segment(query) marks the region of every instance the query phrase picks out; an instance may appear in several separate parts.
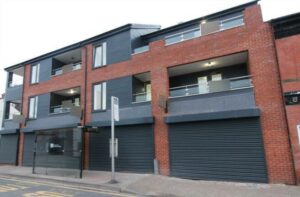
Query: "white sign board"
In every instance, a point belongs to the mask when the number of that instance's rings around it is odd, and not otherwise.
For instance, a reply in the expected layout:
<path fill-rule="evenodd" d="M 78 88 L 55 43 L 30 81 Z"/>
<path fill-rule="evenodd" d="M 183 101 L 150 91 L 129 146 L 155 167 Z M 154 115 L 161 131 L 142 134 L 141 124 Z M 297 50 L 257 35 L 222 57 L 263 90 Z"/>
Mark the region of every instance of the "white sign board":
<path fill-rule="evenodd" d="M 300 125 L 297 125 L 297 129 L 298 139 L 299 145 L 300 143 Z"/>
<path fill-rule="evenodd" d="M 116 97 L 112 97 L 113 101 L 112 103 L 113 103 L 112 109 L 113 111 L 114 119 L 115 121 L 119 121 L 119 99 Z"/>

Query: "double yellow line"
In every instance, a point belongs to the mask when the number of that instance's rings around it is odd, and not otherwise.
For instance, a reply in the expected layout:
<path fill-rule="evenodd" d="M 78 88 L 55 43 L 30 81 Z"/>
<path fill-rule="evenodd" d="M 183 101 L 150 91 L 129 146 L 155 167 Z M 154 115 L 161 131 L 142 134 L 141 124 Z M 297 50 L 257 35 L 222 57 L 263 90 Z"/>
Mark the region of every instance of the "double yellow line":
<path fill-rule="evenodd" d="M 86 192 L 101 194 L 105 194 L 114 196 L 123 197 L 134 197 L 134 195 L 124 194 L 108 190 L 95 188 L 91 187 L 81 186 L 77 185 L 75 186 L 67 184 L 59 184 L 51 182 L 41 181 L 34 181 L 26 179 L 26 180 L 18 178 L 6 176 L 2 176 L 1 174 L 0 179 L 0 180 L 13 181 L 17 182 L 31 184 L 36 185 L 51 186 L 49 187 L 61 188 L 66 189 L 79 191 Z"/>

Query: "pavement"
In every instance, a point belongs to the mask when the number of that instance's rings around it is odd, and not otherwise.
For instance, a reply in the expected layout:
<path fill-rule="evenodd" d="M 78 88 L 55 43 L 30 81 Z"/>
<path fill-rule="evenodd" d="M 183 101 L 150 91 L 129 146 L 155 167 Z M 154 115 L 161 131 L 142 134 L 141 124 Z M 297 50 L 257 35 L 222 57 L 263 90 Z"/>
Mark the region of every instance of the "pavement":
<path fill-rule="evenodd" d="M 39 174 L 32 174 L 32 168 L 25 167 L 5 166 L 0 166 L 0 177 L 11 177 L 17 179 L 30 179 L 37 182 L 50 181 L 54 181 L 58 183 L 77 185 L 115 192 L 121 195 L 145 196 L 176 197 L 220 197 L 254 197 L 300 197 L 300 186 L 294 186 L 279 184 L 264 184 L 242 183 L 229 182 L 211 181 L 197 181 L 157 175 L 148 174 L 116 173 L 117 184 L 110 184 L 110 172 L 94 171 L 84 171 L 82 179 L 72 177 L 72 173 L 66 173 L 64 177 L 58 176 Z M 94 196 L 87 193 L 85 196 Z M 73 195 L 77 197 L 81 195 Z"/>

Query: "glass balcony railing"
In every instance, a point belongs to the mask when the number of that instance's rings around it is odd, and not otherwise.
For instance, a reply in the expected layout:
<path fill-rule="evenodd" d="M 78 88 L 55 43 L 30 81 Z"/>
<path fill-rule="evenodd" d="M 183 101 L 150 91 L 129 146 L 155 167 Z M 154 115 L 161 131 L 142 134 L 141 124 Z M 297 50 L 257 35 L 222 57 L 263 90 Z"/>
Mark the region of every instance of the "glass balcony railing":
<path fill-rule="evenodd" d="M 62 105 L 59 105 L 55 106 L 51 106 L 50 109 L 50 114 L 54 114 L 69 113 L 71 111 L 71 107 L 66 107 Z M 81 104 L 75 103 L 73 103 L 74 106 L 79 107 L 80 105 Z"/>
<path fill-rule="evenodd" d="M 194 84 L 170 88 L 170 97 L 176 97 L 187 96 L 205 94 L 211 93 L 218 92 L 233 90 L 247 88 L 253 87 L 252 82 L 250 76 L 241 76 L 243 77 L 239 77 L 221 80 L 215 81 L 210 81 L 206 83 L 204 83 Z"/>
<path fill-rule="evenodd" d="M 8 83 L 8 87 L 13 87 L 23 85 L 23 79 L 19 79 L 21 80 L 17 80 L 9 81 Z"/>
<path fill-rule="evenodd" d="M 63 67 L 58 67 L 60 68 L 53 69 L 52 72 L 52 76 L 60 75 L 63 74 L 64 70 L 63 72 Z M 75 63 L 77 64 L 65 65 L 66 66 L 71 66 L 71 68 L 72 66 L 71 71 L 77 70 L 81 68 L 81 63 Z"/>
<path fill-rule="evenodd" d="M 133 102 L 135 103 L 144 102 L 151 101 L 151 92 L 145 92 L 141 93 L 133 94 Z"/>
<path fill-rule="evenodd" d="M 194 29 L 183 32 L 166 37 L 165 41 L 166 45 L 170 45 L 173 44 L 187 40 L 197 37 L 201 36 L 201 33 L 200 28 L 195 28 L 197 29 Z"/>
<path fill-rule="evenodd" d="M 147 45 L 145 46 L 139 47 L 134 49 L 133 54 L 143 53 L 144 52 L 149 51 L 149 46 Z"/>

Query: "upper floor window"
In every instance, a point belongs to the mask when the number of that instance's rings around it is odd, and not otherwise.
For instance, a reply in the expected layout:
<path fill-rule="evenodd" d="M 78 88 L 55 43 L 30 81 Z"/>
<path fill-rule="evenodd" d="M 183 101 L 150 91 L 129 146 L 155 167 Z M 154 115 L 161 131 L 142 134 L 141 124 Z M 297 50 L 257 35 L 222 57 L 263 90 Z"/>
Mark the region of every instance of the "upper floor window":
<path fill-rule="evenodd" d="M 37 112 L 38 100 L 38 96 L 33 96 L 35 97 L 31 97 L 29 100 L 29 116 L 27 116 L 31 119 L 36 119 L 37 117 Z"/>
<path fill-rule="evenodd" d="M 94 60 L 93 67 L 95 68 L 100 67 L 106 65 L 106 44 L 105 42 L 100 45 L 96 45 L 94 48 Z"/>
<path fill-rule="evenodd" d="M 93 93 L 94 97 L 93 102 L 93 110 L 105 110 L 106 108 L 106 82 L 102 82 L 104 83 L 97 84 L 93 86 Z"/>
<path fill-rule="evenodd" d="M 34 64 L 36 65 L 32 65 L 31 70 L 31 84 L 38 83 L 39 81 L 40 65 L 41 64 Z"/>

